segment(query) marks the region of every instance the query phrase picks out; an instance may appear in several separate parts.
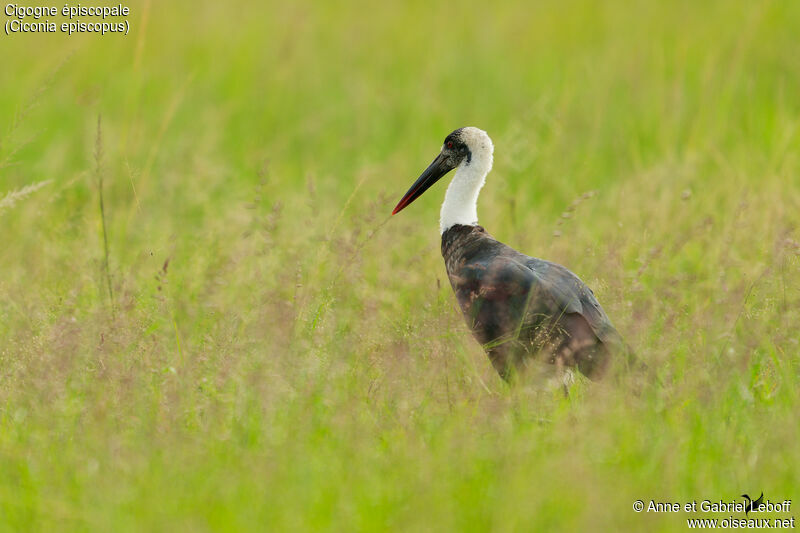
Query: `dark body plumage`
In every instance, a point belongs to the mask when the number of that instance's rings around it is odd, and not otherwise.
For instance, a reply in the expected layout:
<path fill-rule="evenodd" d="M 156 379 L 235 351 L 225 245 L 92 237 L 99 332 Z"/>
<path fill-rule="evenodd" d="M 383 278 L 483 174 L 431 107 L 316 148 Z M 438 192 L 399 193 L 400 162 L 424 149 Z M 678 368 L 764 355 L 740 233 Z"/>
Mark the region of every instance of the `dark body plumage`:
<path fill-rule="evenodd" d="M 442 234 L 442 251 L 449 279 L 465 318 L 475 337 L 484 347 L 494 367 L 503 378 L 507 379 L 528 361 L 537 358 L 561 367 L 576 367 L 585 375 L 594 379 L 601 377 L 609 367 L 613 354 L 629 351 L 592 292 L 577 276 L 561 265 L 524 255 L 491 237 L 481 226 L 453 225 Z"/>

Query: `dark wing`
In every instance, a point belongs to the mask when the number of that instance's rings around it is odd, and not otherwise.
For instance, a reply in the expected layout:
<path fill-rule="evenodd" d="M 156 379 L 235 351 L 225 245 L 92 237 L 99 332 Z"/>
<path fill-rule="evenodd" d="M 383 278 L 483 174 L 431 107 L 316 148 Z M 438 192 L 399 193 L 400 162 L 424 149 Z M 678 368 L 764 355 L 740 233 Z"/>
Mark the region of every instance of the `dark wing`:
<path fill-rule="evenodd" d="M 479 342 L 483 344 L 508 340 L 519 328 L 521 322 L 524 318 L 532 287 L 536 281 L 530 270 L 513 261 L 506 261 L 496 257 L 475 259 L 463 265 L 455 272 L 449 273 L 450 281 L 464 316 Z"/>
<path fill-rule="evenodd" d="M 624 341 L 616 330 L 592 291 L 583 281 L 566 268 L 558 264 L 543 260 L 522 255 L 525 259 L 525 264 L 533 273 L 541 293 L 549 299 L 554 310 L 562 314 L 576 313 L 583 318 L 599 340 L 610 347 L 619 348 L 625 347 Z"/>
<path fill-rule="evenodd" d="M 508 370 L 527 354 L 550 352 L 552 361 L 575 366 L 590 377 L 602 375 L 612 354 L 621 351 L 630 353 L 590 289 L 574 274 L 560 265 L 524 255 L 492 238 L 481 227 L 456 225 L 442 234 L 442 252 L 451 284 L 466 320 L 478 341 L 484 345 L 492 362 L 502 376 L 506 377 Z"/>
<path fill-rule="evenodd" d="M 565 310 L 566 330 L 572 334 L 579 345 L 587 346 L 591 344 L 591 337 L 589 331 L 598 339 L 600 345 L 595 349 L 584 350 L 577 354 L 576 361 L 581 372 L 590 377 L 603 375 L 614 357 L 629 368 L 643 371 L 648 368 L 635 354 L 615 328 L 590 288 L 573 273 L 561 265 L 535 258 L 524 256 L 528 267 L 535 273 L 538 281 L 555 301 L 557 306 Z"/>

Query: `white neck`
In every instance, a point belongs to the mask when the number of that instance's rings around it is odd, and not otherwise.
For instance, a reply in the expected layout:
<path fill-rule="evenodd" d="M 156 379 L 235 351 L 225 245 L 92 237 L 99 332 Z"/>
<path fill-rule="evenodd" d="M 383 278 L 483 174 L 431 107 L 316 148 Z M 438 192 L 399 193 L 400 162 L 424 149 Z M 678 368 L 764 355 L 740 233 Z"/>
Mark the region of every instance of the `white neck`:
<path fill-rule="evenodd" d="M 493 159 L 491 150 L 481 153 L 473 153 L 469 163 L 465 160 L 458 166 L 455 174 L 446 192 L 444 201 L 441 208 L 440 217 L 440 230 L 442 234 L 453 225 L 474 225 L 478 224 L 477 209 L 477 202 L 480 191 L 484 184 L 486 176 L 492 167 Z"/>

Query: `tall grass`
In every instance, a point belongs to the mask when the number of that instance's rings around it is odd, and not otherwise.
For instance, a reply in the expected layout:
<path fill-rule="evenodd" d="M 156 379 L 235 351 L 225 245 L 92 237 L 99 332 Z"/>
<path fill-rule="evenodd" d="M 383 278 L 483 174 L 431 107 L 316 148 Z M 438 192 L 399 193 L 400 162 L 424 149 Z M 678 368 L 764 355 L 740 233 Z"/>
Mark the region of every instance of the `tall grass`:
<path fill-rule="evenodd" d="M 103 244 L 103 268 L 108 290 L 109 307 L 113 318 L 114 312 L 114 300 L 109 261 L 109 251 L 104 198 L 103 189 L 104 180 L 103 157 L 102 128 L 101 116 L 98 114 L 97 123 L 97 131 L 95 145 L 95 174 L 98 191 L 99 209 L 102 230 Z M 164 269 L 166 271 L 166 263 Z"/>
<path fill-rule="evenodd" d="M 53 180 L 44 180 L 39 182 L 34 183 L 21 187 L 20 189 L 9 191 L 0 199 L 0 213 L 6 210 L 9 210 L 15 206 L 18 202 L 31 195 L 38 190 L 48 185 Z"/>
<path fill-rule="evenodd" d="M 468 0 L 457 4 L 269 3 L 134 3 L 130 37 L 18 35 L 0 39 L 3 129 L 0 187 L 0 530 L 193 531 L 216 530 L 682 530 L 687 514 L 634 513 L 632 501 L 738 500 L 743 492 L 777 500 L 796 498 L 800 459 L 797 422 L 800 301 L 799 64 L 796 51 L 800 6 L 790 2 L 605 2 L 481 3 Z M 479 204 L 480 221 L 494 236 L 527 253 L 565 264 L 591 285 L 619 330 L 657 375 L 651 383 L 575 383 L 568 399 L 529 384 L 505 386 L 463 324 L 440 258 L 437 213 L 445 185 L 438 185 L 399 216 L 388 217 L 392 206 L 433 156 L 447 132 L 466 124 L 485 128 L 496 143 L 495 165 Z M 46 87 L 20 121 L 19 111 L 44 82 Z M 60 70 L 63 50 L 76 49 Z"/>

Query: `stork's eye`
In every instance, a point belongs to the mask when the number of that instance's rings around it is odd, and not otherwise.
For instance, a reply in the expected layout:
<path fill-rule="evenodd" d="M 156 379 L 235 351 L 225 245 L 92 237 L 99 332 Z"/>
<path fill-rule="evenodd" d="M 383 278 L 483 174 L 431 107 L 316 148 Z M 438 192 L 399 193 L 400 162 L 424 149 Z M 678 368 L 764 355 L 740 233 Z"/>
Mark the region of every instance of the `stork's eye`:
<path fill-rule="evenodd" d="M 448 149 L 452 149 L 453 147 L 453 142 L 451 141 L 447 141 L 446 145 Z"/>

